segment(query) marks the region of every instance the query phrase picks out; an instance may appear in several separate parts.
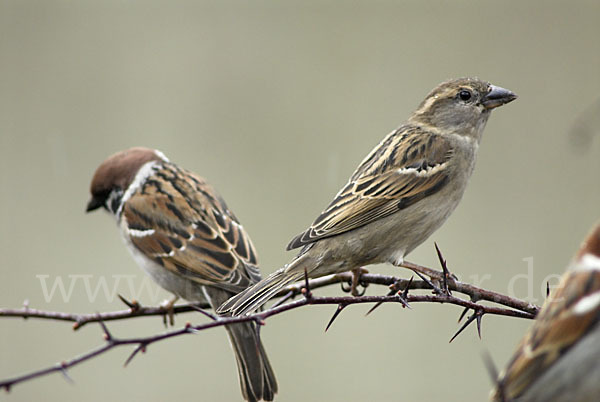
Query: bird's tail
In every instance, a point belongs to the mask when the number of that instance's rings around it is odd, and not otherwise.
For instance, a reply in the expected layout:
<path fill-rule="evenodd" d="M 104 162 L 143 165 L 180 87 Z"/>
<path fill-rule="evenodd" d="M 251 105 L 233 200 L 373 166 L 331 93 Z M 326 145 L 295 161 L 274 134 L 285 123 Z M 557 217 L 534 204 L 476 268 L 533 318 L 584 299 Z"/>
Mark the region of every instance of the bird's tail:
<path fill-rule="evenodd" d="M 267 357 L 266 353 L 262 344 L 258 338 L 255 329 L 256 324 L 248 322 L 227 326 L 228 335 L 235 354 L 242 394 L 245 400 L 251 402 L 263 400 L 266 401 L 273 401 L 274 396 L 277 392 L 278 388 L 274 372 Z"/>
<path fill-rule="evenodd" d="M 271 366 L 263 346 L 258 337 L 254 322 L 245 322 L 226 326 L 231 345 L 235 355 L 242 395 L 246 401 L 253 402 L 264 400 L 265 401 L 273 401 L 274 397 L 278 390 L 278 387 L 274 372 Z M 231 294 L 222 290 L 205 288 L 210 303 L 215 309 L 226 300 Z"/>
<path fill-rule="evenodd" d="M 239 316 L 252 313 L 264 304 L 285 286 L 291 283 L 299 280 L 303 277 L 304 273 L 297 270 L 290 271 L 284 267 L 273 273 L 253 286 L 231 298 L 218 308 L 217 311 L 220 314 L 228 313 L 234 316 Z"/>

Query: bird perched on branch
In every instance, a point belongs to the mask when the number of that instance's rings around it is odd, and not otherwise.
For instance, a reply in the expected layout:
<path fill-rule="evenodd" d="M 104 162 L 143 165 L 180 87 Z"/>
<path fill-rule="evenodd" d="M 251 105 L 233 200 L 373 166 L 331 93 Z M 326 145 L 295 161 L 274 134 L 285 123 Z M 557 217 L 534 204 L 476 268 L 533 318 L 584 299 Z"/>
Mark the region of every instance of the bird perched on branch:
<path fill-rule="evenodd" d="M 535 321 L 524 337 L 506 368 L 499 378 L 491 396 L 493 401 L 548 402 L 594 402 L 600 400 L 600 223 L 587 237 L 582 246 L 555 289 L 546 300 Z"/>
<path fill-rule="evenodd" d="M 310 278 L 350 270 L 356 270 L 365 265 L 388 262 L 399 266 L 407 254 L 424 241 L 443 224 L 459 203 L 473 170 L 482 133 L 492 110 L 516 99 L 516 95 L 510 91 L 477 79 L 461 78 L 442 83 L 430 92 L 407 122 L 384 138 L 361 163 L 327 208 L 320 214 L 309 228 L 290 241 L 288 250 L 301 248 L 300 253 L 287 265 L 225 303 L 218 311 L 241 315 L 254 311 L 283 287 L 302 278 L 305 270 Z"/>
<path fill-rule="evenodd" d="M 248 235 L 215 189 L 202 178 L 173 164 L 159 151 L 143 148 L 131 148 L 111 156 L 97 168 L 91 184 L 91 199 L 86 207 L 88 212 L 103 207 L 115 216 L 125 242 L 139 265 L 162 287 L 177 296 L 192 301 L 206 301 L 215 309 L 227 299 L 261 280 L 255 250 Z M 243 397 L 249 401 L 272 401 L 277 389 L 275 375 L 255 329 L 255 323 L 248 322 L 226 326 L 236 360 Z"/>

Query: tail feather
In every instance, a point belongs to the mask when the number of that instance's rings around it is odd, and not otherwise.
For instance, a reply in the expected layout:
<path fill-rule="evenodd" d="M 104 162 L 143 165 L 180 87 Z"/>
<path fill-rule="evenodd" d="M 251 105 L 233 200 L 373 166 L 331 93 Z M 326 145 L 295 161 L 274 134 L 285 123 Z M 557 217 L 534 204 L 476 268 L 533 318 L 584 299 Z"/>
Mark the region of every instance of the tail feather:
<path fill-rule="evenodd" d="M 285 269 L 280 269 L 261 281 L 230 299 L 218 308 L 217 312 L 221 314 L 228 313 L 234 316 L 238 316 L 252 313 L 264 304 L 285 286 L 302 278 L 303 274 L 286 272 Z"/>
<path fill-rule="evenodd" d="M 276 379 L 272 368 L 267 357 L 266 353 L 255 332 L 254 323 L 243 323 L 239 324 L 227 326 L 227 330 L 236 359 L 240 384 L 244 399 L 250 402 L 261 401 L 259 400 L 272 401 L 278 390 Z"/>
<path fill-rule="evenodd" d="M 266 353 L 255 329 L 255 323 L 251 322 L 242 323 L 225 326 L 235 355 L 241 389 L 244 399 L 250 402 L 261 401 L 259 400 L 272 401 L 278 390 L 278 387 L 274 372 L 267 357 Z M 211 305 L 215 308 L 227 300 L 231 294 L 223 290 L 205 287 L 204 290 Z"/>

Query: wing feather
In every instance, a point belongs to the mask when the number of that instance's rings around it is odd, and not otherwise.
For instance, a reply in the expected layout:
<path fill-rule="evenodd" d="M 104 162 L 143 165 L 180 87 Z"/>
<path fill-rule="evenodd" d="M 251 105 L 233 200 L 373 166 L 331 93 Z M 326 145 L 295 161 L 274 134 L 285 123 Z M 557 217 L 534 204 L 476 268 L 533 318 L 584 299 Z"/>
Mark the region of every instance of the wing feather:
<path fill-rule="evenodd" d="M 584 296 L 600 292 L 600 274 L 596 271 L 570 271 L 564 274 L 556 290 L 546 301 L 533 326 L 521 342 L 514 357 L 507 367 L 505 376 L 501 382 L 507 397 L 514 398 L 520 395 L 553 364 L 600 321 L 600 308 L 591 309 L 582 313 L 577 314 L 573 310 Z"/>
<path fill-rule="evenodd" d="M 128 199 L 123 209 L 122 219 L 126 222 L 132 244 L 143 253 L 172 272 L 186 277 L 202 284 L 217 286 L 226 290 L 237 293 L 260 280 L 255 250 L 249 237 L 237 219 L 212 187 L 201 178 L 170 164 L 165 164 L 161 170 L 161 180 L 148 180 L 142 188 Z"/>
<path fill-rule="evenodd" d="M 365 159 L 357 169 L 346 185 L 336 196 L 329 206 L 322 212 L 308 229 L 294 238 L 288 246 L 288 250 L 300 247 L 323 238 L 330 237 L 356 229 L 408 207 L 418 201 L 440 190 L 447 183 L 447 174 L 443 168 L 452 155 L 453 149 L 450 143 L 438 134 L 425 131 L 416 126 L 403 126 L 386 137 Z"/>

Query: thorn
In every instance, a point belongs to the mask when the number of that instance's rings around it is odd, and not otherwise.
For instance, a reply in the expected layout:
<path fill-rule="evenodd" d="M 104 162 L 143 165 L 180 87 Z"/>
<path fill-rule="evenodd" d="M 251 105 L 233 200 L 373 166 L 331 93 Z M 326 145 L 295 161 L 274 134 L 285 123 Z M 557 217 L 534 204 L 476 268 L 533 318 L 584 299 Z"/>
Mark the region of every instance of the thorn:
<path fill-rule="evenodd" d="M 215 315 L 193 304 L 189 307 L 198 312 L 199 312 L 204 315 L 210 319 L 214 321 L 217 321 L 218 319 L 219 318 Z"/>
<path fill-rule="evenodd" d="M 117 293 L 118 298 L 134 312 L 139 310 L 140 308 L 140 304 L 136 301 L 134 300 L 130 301 L 123 297 L 122 295 L 118 294 Z"/>
<path fill-rule="evenodd" d="M 476 320 L 477 321 L 477 325 L 478 333 L 481 340 L 481 319 L 484 314 L 485 313 L 481 310 L 477 310 L 470 316 L 468 318 L 458 331 L 456 332 L 449 342 L 450 343 L 467 327 L 474 321 Z"/>
<path fill-rule="evenodd" d="M 461 314 L 460 315 L 458 319 L 458 323 L 460 323 L 466 314 L 470 309 L 469 307 L 465 307 Z"/>
<path fill-rule="evenodd" d="M 73 379 L 69 376 L 66 369 L 67 365 L 67 363 L 62 361 L 60 371 L 63 376 L 68 383 L 73 384 L 75 383 Z"/>
<path fill-rule="evenodd" d="M 341 312 L 341 311 L 347 306 L 343 304 L 339 304 L 337 308 L 326 327 L 325 331 L 326 333 L 334 321 Z"/>
<path fill-rule="evenodd" d="M 145 345 L 143 344 L 139 344 L 129 356 L 126 360 L 124 364 L 124 367 L 127 367 L 128 365 L 132 360 L 140 351 L 145 352 Z"/>
<path fill-rule="evenodd" d="M 433 289 L 435 293 L 439 294 L 443 294 L 442 290 L 437 286 L 430 280 L 423 275 L 417 271 L 412 271 L 414 272 L 425 282 Z"/>
<path fill-rule="evenodd" d="M 365 315 L 366 316 L 367 316 L 372 313 L 375 309 L 382 305 L 384 303 L 381 301 L 379 302 L 378 302 L 370 309 L 369 309 Z"/>
<path fill-rule="evenodd" d="M 408 293 L 413 281 L 413 276 L 411 276 L 407 285 L 402 293 L 402 296 L 406 301 L 408 297 Z"/>
<path fill-rule="evenodd" d="M 386 298 L 387 297 L 394 295 L 398 291 L 400 280 L 396 280 L 393 284 L 389 286 L 390 290 L 391 291 L 386 294 Z M 375 305 L 364 315 L 367 316 L 384 303 L 381 301 L 375 304 Z"/>
<path fill-rule="evenodd" d="M 396 293 L 397 301 L 407 308 L 412 309 L 412 308 L 408 303 L 407 299 L 409 290 L 413 280 L 412 275 L 404 289 L 400 294 L 399 287 L 402 280 L 397 280 L 394 284 L 390 285 L 391 291 L 386 295 L 387 297 L 392 296 Z M 375 304 L 365 315 L 366 316 L 373 312 L 373 311 L 384 303 L 384 301 L 380 301 Z"/>
<path fill-rule="evenodd" d="M 464 329 L 476 319 L 476 314 L 474 313 L 473 315 L 469 316 L 465 323 L 461 326 L 461 327 L 454 335 L 450 340 L 449 343 L 453 343 L 452 342 L 459 334 L 463 332 Z"/>
<path fill-rule="evenodd" d="M 448 287 L 448 279 L 450 275 L 449 271 L 447 267 L 447 263 L 442 254 L 436 242 L 434 242 L 435 247 L 439 261 L 443 271 L 442 287 L 443 293 L 448 296 L 452 295 Z"/>
<path fill-rule="evenodd" d="M 379 301 L 381 302 L 377 302 L 371 309 L 369 309 L 365 315 L 366 316 L 367 316 L 373 312 L 376 309 L 381 306 L 384 302 L 383 301 Z M 393 291 L 389 293 L 385 296 L 390 296 L 394 294 L 395 292 Z"/>
<path fill-rule="evenodd" d="M 397 296 L 398 301 L 403 305 L 403 308 L 407 308 L 412 309 L 412 308 L 409 304 L 407 300 L 407 299 L 404 298 L 403 294 L 398 293 Z"/>
<path fill-rule="evenodd" d="M 110 342 L 112 340 L 112 336 L 107 327 L 102 319 L 99 319 L 99 324 L 104 332 L 104 338 L 105 340 Z M 100 317 L 100 315 L 98 312 L 98 317 Z"/>
<path fill-rule="evenodd" d="M 195 334 L 201 331 L 199 331 L 194 328 L 190 322 L 186 322 L 184 328 L 187 333 L 194 334 Z"/>
<path fill-rule="evenodd" d="M 305 297 L 305 298 L 310 299 L 312 296 L 312 294 L 310 290 L 309 281 L 307 270 L 308 269 L 304 268 L 305 290 L 305 292 L 303 292 Z"/>
<path fill-rule="evenodd" d="M 291 299 L 295 296 L 295 292 L 294 290 L 290 290 L 290 291 L 276 302 L 271 306 L 271 309 L 277 307 L 281 305 L 287 301 Z"/>

